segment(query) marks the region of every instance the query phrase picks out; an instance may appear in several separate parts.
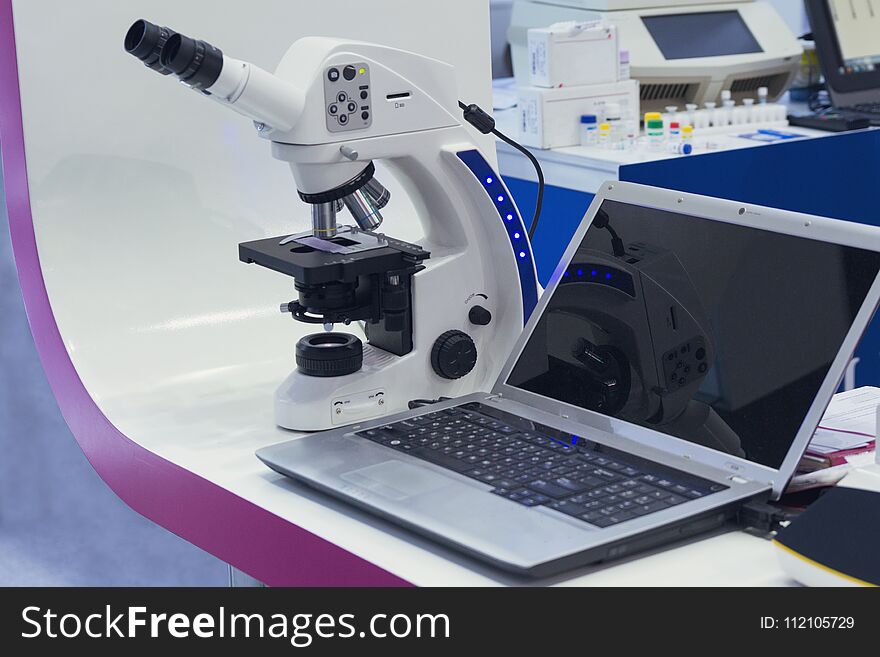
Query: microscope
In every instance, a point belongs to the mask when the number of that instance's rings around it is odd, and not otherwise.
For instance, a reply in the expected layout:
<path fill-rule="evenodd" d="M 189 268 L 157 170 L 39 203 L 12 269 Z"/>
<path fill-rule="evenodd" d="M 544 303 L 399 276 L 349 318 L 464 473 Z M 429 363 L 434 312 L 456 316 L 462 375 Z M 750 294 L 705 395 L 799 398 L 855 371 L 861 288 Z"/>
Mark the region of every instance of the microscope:
<path fill-rule="evenodd" d="M 280 307 L 292 320 L 324 328 L 299 340 L 295 349 L 296 368 L 275 393 L 275 422 L 283 428 L 306 431 L 323 430 L 403 411 L 411 400 L 458 396 L 491 386 L 537 301 L 538 285 L 527 230 L 506 187 L 460 120 L 454 68 L 441 61 L 382 45 L 319 37 L 301 38 L 290 47 L 273 74 L 247 62 L 228 57 L 211 44 L 138 19 L 125 35 L 125 50 L 157 73 L 174 76 L 187 87 L 251 119 L 258 136 L 271 142 L 272 156 L 289 164 L 301 200 L 311 207 L 312 230 L 240 243 L 239 258 L 293 278 L 295 298 Z M 412 200 L 425 237 L 416 244 L 402 241 L 378 231 L 391 195 L 376 177 L 375 161 L 382 161 Z M 335 325 L 361 324 L 366 343 L 353 333 L 334 331 Z M 344 226 L 339 216 L 345 210 L 355 223 Z"/>

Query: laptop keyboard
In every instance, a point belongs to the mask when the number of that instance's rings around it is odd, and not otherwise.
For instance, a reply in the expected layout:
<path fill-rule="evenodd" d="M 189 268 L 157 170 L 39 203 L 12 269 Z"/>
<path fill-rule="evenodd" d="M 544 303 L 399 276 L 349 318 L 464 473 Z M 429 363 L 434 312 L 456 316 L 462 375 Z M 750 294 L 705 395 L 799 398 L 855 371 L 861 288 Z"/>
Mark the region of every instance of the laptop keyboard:
<path fill-rule="evenodd" d="M 377 428 L 361 431 L 357 435 L 492 486 L 492 493 L 527 507 L 544 506 L 601 528 L 648 515 L 723 490 L 727 487 L 652 462 L 477 403 L 437 411 Z"/>

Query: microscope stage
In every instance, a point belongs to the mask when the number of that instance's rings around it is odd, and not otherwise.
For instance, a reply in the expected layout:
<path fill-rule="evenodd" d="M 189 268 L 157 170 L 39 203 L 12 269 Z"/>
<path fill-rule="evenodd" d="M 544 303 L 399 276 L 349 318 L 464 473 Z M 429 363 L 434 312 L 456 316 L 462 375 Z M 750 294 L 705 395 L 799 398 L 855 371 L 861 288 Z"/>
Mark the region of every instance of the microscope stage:
<path fill-rule="evenodd" d="M 239 244 L 239 257 L 242 262 L 253 263 L 292 277 L 301 283 L 310 285 L 355 279 L 359 276 L 407 269 L 429 257 L 430 253 L 416 245 L 367 232 L 342 233 L 328 240 L 305 236 L 291 239 L 286 235 Z M 324 243 L 335 252 L 318 249 L 319 243 Z"/>

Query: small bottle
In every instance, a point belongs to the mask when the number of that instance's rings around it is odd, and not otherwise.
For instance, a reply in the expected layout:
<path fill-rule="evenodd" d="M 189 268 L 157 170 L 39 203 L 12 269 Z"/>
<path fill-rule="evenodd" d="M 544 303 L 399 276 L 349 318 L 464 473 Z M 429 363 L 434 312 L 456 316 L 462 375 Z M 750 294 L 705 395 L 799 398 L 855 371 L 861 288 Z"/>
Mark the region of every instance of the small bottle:
<path fill-rule="evenodd" d="M 693 144 L 693 139 L 694 127 L 690 125 L 686 125 L 682 127 L 681 136 L 681 140 L 683 144 Z"/>
<path fill-rule="evenodd" d="M 639 134 L 639 128 L 638 121 L 634 119 L 630 119 L 624 122 L 625 128 L 625 135 L 623 141 L 623 149 L 627 150 L 635 148 L 638 142 Z"/>
<path fill-rule="evenodd" d="M 758 99 L 759 104 L 765 105 L 768 101 L 769 89 L 765 86 L 759 87 L 757 91 Z"/>
<path fill-rule="evenodd" d="M 731 90 L 722 90 L 721 96 L 722 102 L 722 108 L 720 116 L 721 118 L 721 123 L 726 126 L 733 124 L 733 114 L 735 106 L 735 102 L 732 98 Z"/>
<path fill-rule="evenodd" d="M 670 142 L 666 144 L 666 148 L 667 152 L 675 154 L 684 155 L 688 155 L 692 153 L 693 147 L 691 143 L 687 142 L 682 142 Z"/>
<path fill-rule="evenodd" d="M 664 131 L 662 119 L 649 119 L 646 124 L 646 130 L 648 141 L 649 150 L 656 152 L 663 150 L 665 141 Z"/>
<path fill-rule="evenodd" d="M 691 125 L 695 125 L 695 113 L 698 109 L 698 105 L 694 103 L 687 103 L 685 106 L 685 110 L 688 116 L 687 124 Z"/>
<path fill-rule="evenodd" d="M 608 148 L 610 145 L 610 140 L 611 126 L 607 123 L 603 123 L 598 126 L 598 144 L 600 148 Z"/>
<path fill-rule="evenodd" d="M 681 135 L 681 126 L 678 121 L 674 121 L 669 124 L 669 128 L 668 133 L 669 141 L 676 143 L 680 141 Z"/>
<path fill-rule="evenodd" d="M 597 145 L 598 141 L 598 125 L 596 115 L 590 114 L 586 114 L 580 116 L 580 139 L 582 147 L 592 147 Z"/>
<path fill-rule="evenodd" d="M 755 105 L 755 98 L 743 98 L 742 102 L 745 113 L 745 123 L 751 123 L 756 121 L 754 103 Z"/>
<path fill-rule="evenodd" d="M 621 48 L 619 51 L 619 65 L 618 76 L 620 81 L 630 80 L 630 53 L 628 49 Z"/>
<path fill-rule="evenodd" d="M 644 124 L 647 129 L 648 122 L 652 120 L 662 120 L 662 114 L 659 112 L 648 112 L 644 114 Z"/>
<path fill-rule="evenodd" d="M 623 136 L 622 115 L 620 103 L 607 103 L 605 106 L 605 122 L 610 126 L 609 137 L 609 146 L 616 148 L 621 140 Z"/>

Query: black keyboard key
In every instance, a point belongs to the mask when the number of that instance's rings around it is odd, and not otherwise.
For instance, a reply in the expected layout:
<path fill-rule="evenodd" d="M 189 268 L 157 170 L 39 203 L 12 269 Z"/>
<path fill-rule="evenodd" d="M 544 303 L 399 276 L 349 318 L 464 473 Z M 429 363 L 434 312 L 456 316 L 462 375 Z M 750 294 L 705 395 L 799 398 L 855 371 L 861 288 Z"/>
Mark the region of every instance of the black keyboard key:
<path fill-rule="evenodd" d="M 443 454 L 442 451 L 435 451 L 422 447 L 417 447 L 411 451 L 412 454 L 427 461 L 458 473 L 465 473 L 476 468 L 473 464 L 463 462 L 448 455 Z"/>
<path fill-rule="evenodd" d="M 590 487 L 576 480 L 565 477 L 558 477 L 551 482 L 556 485 L 568 490 L 570 493 L 577 494 L 586 491 Z"/>
<path fill-rule="evenodd" d="M 605 485 L 605 481 L 599 478 L 593 476 L 579 477 L 578 481 L 586 487 L 591 489 Z"/>
<path fill-rule="evenodd" d="M 610 518 L 606 516 L 602 516 L 592 520 L 588 520 L 589 523 L 597 527 L 602 528 L 608 527 L 616 523 Z"/>
<path fill-rule="evenodd" d="M 666 504 L 660 501 L 654 501 L 650 503 L 645 505 L 638 505 L 631 510 L 633 511 L 640 510 L 642 515 L 669 508 Z"/>
<path fill-rule="evenodd" d="M 547 496 L 556 499 L 561 499 L 571 496 L 572 491 L 564 487 L 558 485 L 547 480 L 543 480 L 539 479 L 531 482 L 527 485 L 530 489 Z"/>
<path fill-rule="evenodd" d="M 557 501 L 549 504 L 548 507 L 570 516 L 578 517 L 587 512 L 587 510 L 583 505 L 568 501 Z"/>
<path fill-rule="evenodd" d="M 628 511 L 621 511 L 607 518 L 614 524 L 617 524 L 636 517 L 635 514 Z"/>
<path fill-rule="evenodd" d="M 616 481 L 621 478 L 618 474 L 602 468 L 597 468 L 592 471 L 591 475 L 601 478 L 607 482 Z"/>

